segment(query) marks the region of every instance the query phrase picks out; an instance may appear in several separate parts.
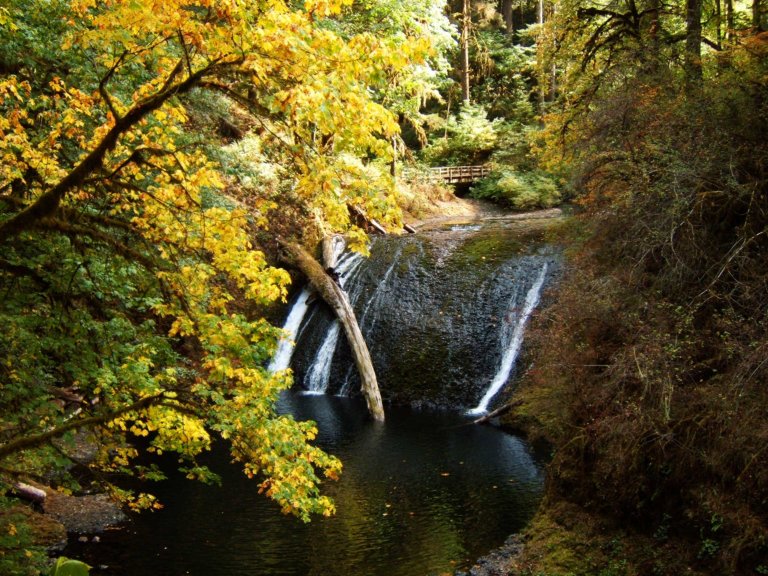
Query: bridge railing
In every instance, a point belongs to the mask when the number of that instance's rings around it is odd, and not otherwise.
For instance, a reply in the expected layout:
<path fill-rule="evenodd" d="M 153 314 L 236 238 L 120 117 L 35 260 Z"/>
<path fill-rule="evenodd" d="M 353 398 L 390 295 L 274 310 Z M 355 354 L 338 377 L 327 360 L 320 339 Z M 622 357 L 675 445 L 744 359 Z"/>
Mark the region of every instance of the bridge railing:
<path fill-rule="evenodd" d="M 469 183 L 476 181 L 489 175 L 491 171 L 490 167 L 483 165 L 475 166 L 457 166 L 435 167 L 431 168 L 427 171 L 419 172 L 404 171 L 404 175 L 407 179 L 420 180 L 426 180 L 431 182 L 440 181 L 448 184 Z"/>

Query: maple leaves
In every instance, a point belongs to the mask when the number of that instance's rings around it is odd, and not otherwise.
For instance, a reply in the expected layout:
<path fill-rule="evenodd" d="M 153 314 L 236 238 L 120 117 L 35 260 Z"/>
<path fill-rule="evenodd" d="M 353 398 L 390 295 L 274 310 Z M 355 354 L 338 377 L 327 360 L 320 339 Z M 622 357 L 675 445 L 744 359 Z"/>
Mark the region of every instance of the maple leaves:
<path fill-rule="evenodd" d="M 264 213 L 253 215 L 224 195 L 228 180 L 210 154 L 211 146 L 189 130 L 186 96 L 195 90 L 212 91 L 254 116 L 274 136 L 268 145 L 279 147 L 280 168 L 317 226 L 350 231 L 362 250 L 366 237 L 350 225 L 347 203 L 355 203 L 391 227 L 400 225 L 390 178 L 369 161 L 377 156 L 387 161 L 398 123 L 374 97 L 408 75 L 431 52 L 428 40 L 405 34 L 379 37 L 365 32 L 349 33 L 327 18 L 340 18 L 350 0 L 307 0 L 302 10 L 279 0 L 248 2 L 241 0 L 78 0 L 12 2 L 0 12 L 0 94 L 0 284 L 8 295 L 0 309 L 6 329 L 0 340 L 5 382 L 12 370 L 14 387 L 0 388 L 0 457 L 21 469 L 58 465 L 44 447 L 83 424 L 98 430 L 103 446 L 98 464 L 112 471 L 129 471 L 136 453 L 130 438 L 150 436 L 153 451 L 178 451 L 194 478 L 211 477 L 195 460 L 215 432 L 228 440 L 248 474 L 262 474 L 262 489 L 287 511 L 306 519 L 313 513 L 331 514 L 334 505 L 318 492 L 321 478 L 336 478 L 342 464 L 312 445 L 316 429 L 275 413 L 274 400 L 291 383 L 286 374 L 271 375 L 264 369 L 279 332 L 265 321 L 244 315 L 242 301 L 260 305 L 285 298 L 289 277 L 252 246 L 252 227 L 269 225 Z M 77 413 L 54 400 L 64 390 L 77 392 Z M 280 209 L 278 199 L 256 202 L 265 209 Z M 153 499 L 124 496 L 136 506 Z"/>

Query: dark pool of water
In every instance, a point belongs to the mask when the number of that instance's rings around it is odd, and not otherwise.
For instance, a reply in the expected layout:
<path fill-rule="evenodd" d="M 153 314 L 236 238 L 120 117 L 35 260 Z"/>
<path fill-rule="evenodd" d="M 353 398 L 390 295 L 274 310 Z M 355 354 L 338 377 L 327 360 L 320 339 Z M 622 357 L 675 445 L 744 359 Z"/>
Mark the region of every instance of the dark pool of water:
<path fill-rule="evenodd" d="M 542 488 L 542 470 L 522 440 L 489 427 L 467 425 L 467 419 L 456 413 L 419 411 L 394 407 L 388 409 L 386 425 L 375 425 L 366 416 L 364 405 L 347 397 L 287 395 L 283 405 L 300 419 L 313 419 L 319 424 L 319 444 L 342 459 L 345 467 L 341 480 L 327 485 L 327 491 L 335 500 L 339 512 L 332 518 L 317 518 L 307 525 L 281 514 L 236 467 L 229 464 L 225 450 L 211 454 L 212 466 L 222 473 L 222 487 L 206 486 L 177 477 L 151 487 L 164 503 L 162 511 L 142 514 L 119 529 L 102 534 L 100 543 L 74 544 L 66 553 L 98 567 L 91 574 L 129 575 L 268 576 L 278 575 L 421 576 L 446 573 L 468 565 L 522 527 L 535 510 Z"/>

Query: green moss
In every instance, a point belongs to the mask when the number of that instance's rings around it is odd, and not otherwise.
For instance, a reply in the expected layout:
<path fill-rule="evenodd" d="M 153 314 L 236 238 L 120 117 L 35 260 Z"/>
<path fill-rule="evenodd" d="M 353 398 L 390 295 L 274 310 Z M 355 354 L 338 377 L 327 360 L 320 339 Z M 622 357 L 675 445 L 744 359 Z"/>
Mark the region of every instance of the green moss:
<path fill-rule="evenodd" d="M 577 511 L 562 506 L 555 510 L 544 506 L 534 518 L 526 531 L 525 561 L 531 574 L 554 576 L 580 576 L 593 575 L 597 566 L 605 562 L 601 554 L 595 555 L 595 543 L 589 535 L 590 530 L 581 520 Z M 561 519 L 556 519 L 555 514 L 560 515 Z M 562 515 L 568 515 L 564 522 Z M 571 529 L 565 525 L 570 523 Z"/>
<path fill-rule="evenodd" d="M 494 229 L 480 232 L 470 238 L 455 252 L 451 256 L 447 265 L 461 270 L 470 267 L 480 267 L 491 264 L 497 264 L 509 259 L 510 255 L 519 252 L 526 246 L 528 238 L 523 238 L 518 234 L 505 233 L 505 231 Z"/>

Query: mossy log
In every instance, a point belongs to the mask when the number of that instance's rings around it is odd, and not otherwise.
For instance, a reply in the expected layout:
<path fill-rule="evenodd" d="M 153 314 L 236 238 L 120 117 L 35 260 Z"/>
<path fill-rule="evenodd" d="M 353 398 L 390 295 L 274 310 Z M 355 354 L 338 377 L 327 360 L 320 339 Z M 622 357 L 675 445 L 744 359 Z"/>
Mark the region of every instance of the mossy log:
<path fill-rule="evenodd" d="M 473 421 L 473 424 L 481 424 L 486 423 L 492 419 L 496 417 L 500 416 L 508 412 L 514 408 L 522 405 L 522 400 L 515 400 L 504 405 L 477 419 Z"/>
<path fill-rule="evenodd" d="M 337 250 L 337 246 L 343 245 L 345 241 L 340 234 L 336 234 L 332 235 L 324 236 L 322 243 L 323 264 L 325 265 L 326 269 L 331 268 L 335 268 L 337 264 L 337 251 L 339 252 L 342 250 Z"/>
<path fill-rule="evenodd" d="M 349 204 L 348 207 L 351 213 L 359 219 L 369 231 L 384 235 L 387 235 L 387 230 L 379 222 L 374 219 L 369 217 L 361 208 L 355 205 Z"/>
<path fill-rule="evenodd" d="M 23 482 L 17 482 L 14 487 L 16 494 L 23 499 L 40 504 L 44 503 L 47 495 L 45 490 Z"/>
<path fill-rule="evenodd" d="M 301 247 L 293 243 L 281 239 L 281 244 L 286 252 L 289 260 L 305 274 L 316 291 L 332 309 L 344 328 L 362 383 L 362 390 L 369 411 L 374 420 L 383 422 L 385 418 L 381 396 L 370 354 L 352 308 L 343 289 L 339 286 L 318 261 Z"/>

